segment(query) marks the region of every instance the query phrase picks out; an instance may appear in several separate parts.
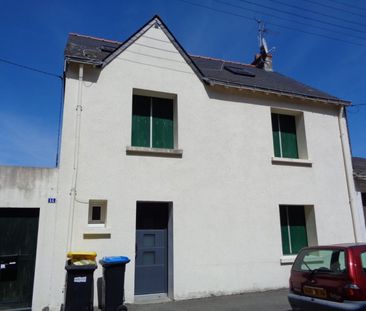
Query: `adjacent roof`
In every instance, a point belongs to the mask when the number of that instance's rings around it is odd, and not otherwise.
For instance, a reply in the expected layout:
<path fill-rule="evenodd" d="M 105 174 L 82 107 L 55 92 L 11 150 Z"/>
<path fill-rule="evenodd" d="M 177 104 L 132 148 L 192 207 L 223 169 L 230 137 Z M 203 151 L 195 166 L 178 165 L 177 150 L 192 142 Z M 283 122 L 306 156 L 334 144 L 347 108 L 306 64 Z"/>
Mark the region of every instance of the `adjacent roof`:
<path fill-rule="evenodd" d="M 79 35 L 81 34 L 70 33 L 68 39 L 66 47 L 64 53 L 65 59 L 69 61 L 73 61 L 98 65 L 102 65 L 104 60 L 123 43 L 89 36 Z"/>
<path fill-rule="evenodd" d="M 321 101 L 334 104 L 349 105 L 350 102 L 343 100 L 311 87 L 276 72 L 269 72 L 251 65 L 216 59 L 206 57 L 189 55 L 179 43 L 157 15 L 146 24 L 128 39 L 123 42 L 107 40 L 73 33 L 69 34 L 67 44 L 64 52 L 66 61 L 92 64 L 97 66 L 104 67 L 147 31 L 151 27 L 156 25 L 162 29 L 186 61 L 201 80 L 210 85 L 222 85 L 230 87 L 253 90 L 261 92 L 272 93 Z"/>
<path fill-rule="evenodd" d="M 362 178 L 366 180 L 366 158 L 354 157 L 352 159 L 353 169 L 355 177 L 357 177 Z"/>

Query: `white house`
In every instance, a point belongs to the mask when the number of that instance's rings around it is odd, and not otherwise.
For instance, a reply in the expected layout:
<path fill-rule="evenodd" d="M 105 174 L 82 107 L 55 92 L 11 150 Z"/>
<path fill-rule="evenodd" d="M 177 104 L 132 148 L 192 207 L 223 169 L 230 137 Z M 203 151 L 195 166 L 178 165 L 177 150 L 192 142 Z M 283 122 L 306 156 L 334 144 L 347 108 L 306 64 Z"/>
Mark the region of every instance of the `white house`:
<path fill-rule="evenodd" d="M 358 216 L 344 108 L 350 103 L 300 83 L 271 70 L 270 56 L 264 52 L 250 65 L 187 54 L 159 17 L 155 17 L 123 43 L 74 34 L 69 35 L 65 53 L 65 93 L 60 162 L 57 174 L 52 170 L 52 185 L 56 185 L 57 193 L 43 190 L 38 203 L 14 205 L 24 190 L 18 187 L 11 201 L 0 198 L 0 207 L 40 207 L 33 299 L 33 310 L 59 310 L 63 297 L 65 255 L 67 251 L 96 251 L 99 257 L 122 254 L 132 259 L 126 268 L 125 296 L 127 302 L 133 302 L 141 297 L 183 299 L 287 287 L 290 266 L 298 250 L 307 245 L 362 241 L 364 226 Z M 99 266 L 94 278 L 100 278 L 102 270 Z M 51 183 L 48 178 L 44 188 Z M 2 186 L 0 192 L 7 194 Z"/>

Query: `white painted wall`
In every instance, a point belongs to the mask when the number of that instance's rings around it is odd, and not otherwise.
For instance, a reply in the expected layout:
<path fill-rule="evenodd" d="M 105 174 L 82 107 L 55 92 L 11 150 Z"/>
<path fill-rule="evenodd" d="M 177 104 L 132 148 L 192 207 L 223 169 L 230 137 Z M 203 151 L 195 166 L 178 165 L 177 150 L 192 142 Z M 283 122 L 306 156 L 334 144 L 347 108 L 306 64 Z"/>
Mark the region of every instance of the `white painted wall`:
<path fill-rule="evenodd" d="M 53 257 L 53 245 L 56 208 L 56 204 L 48 204 L 48 198 L 55 198 L 57 194 L 57 169 L 17 167 L 0 167 L 0 208 L 40 208 L 36 260 L 36 265 L 34 281 L 33 298 L 33 310 L 41 310 L 48 305 L 52 295 L 50 289 L 50 285 L 53 281 L 52 265 Z"/>
<path fill-rule="evenodd" d="M 125 255 L 131 258 L 126 271 L 125 293 L 127 302 L 134 301 L 134 260 L 136 200 L 173 201 L 174 275 L 174 299 L 181 299 L 283 287 L 287 286 L 290 266 L 279 264 L 282 254 L 279 211 L 279 204 L 300 204 L 314 206 L 318 243 L 323 244 L 354 241 L 338 125 L 338 110 L 333 106 L 264 95 L 207 87 L 199 80 L 161 30 L 152 28 L 100 72 L 90 67 L 84 67 L 85 80 L 82 85 L 82 103 L 80 147 L 77 181 L 77 201 L 75 205 L 73 223 L 72 250 L 96 251 L 99 258 L 109 255 Z M 176 94 L 178 111 L 178 148 L 183 150 L 183 158 L 152 157 L 126 154 L 126 147 L 131 145 L 132 94 L 134 88 Z M 50 307 L 56 309 L 62 301 L 62 289 L 64 281 L 64 263 L 67 244 L 68 221 L 72 207 L 71 192 L 74 163 L 76 108 L 78 95 L 77 66 L 70 64 L 67 72 L 57 215 L 54 264 L 54 279 L 51 290 L 54 294 Z M 313 167 L 272 165 L 273 148 L 271 122 L 271 108 L 303 110 L 308 154 Z M 89 199 L 108 199 L 107 227 L 96 231 L 110 233 L 112 239 L 86 240 L 82 235 L 92 231 L 87 225 Z M 96 278 L 101 276 L 101 267 L 95 273 Z"/>

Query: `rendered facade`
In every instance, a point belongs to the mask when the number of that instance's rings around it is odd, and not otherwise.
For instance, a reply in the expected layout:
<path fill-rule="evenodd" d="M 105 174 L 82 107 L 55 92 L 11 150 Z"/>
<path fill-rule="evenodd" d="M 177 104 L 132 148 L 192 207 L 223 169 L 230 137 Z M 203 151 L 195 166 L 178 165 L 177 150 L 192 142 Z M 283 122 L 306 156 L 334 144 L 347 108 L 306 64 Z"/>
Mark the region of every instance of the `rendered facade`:
<path fill-rule="evenodd" d="M 66 51 L 65 92 L 60 161 L 59 168 L 51 171 L 39 190 L 30 190 L 37 201 L 16 201 L 31 192 L 19 186 L 15 191 L 1 187 L 1 207 L 38 207 L 40 212 L 33 296 L 33 310 L 59 310 L 63 297 L 65 255 L 67 251 L 96 251 L 98 256 L 123 255 L 132 258 L 126 269 L 125 296 L 128 303 L 144 295 L 183 299 L 287 287 L 290 266 L 298 250 L 307 245 L 363 241 L 364 224 L 356 214 L 355 194 L 346 122 L 342 109 L 349 103 L 302 85 L 255 65 L 247 65 L 188 55 L 159 18 L 155 17 L 124 43 L 120 43 L 77 35 L 70 35 Z M 45 202 L 50 197 L 58 198 L 55 204 Z M 102 270 L 99 266 L 94 278 L 100 277 Z"/>

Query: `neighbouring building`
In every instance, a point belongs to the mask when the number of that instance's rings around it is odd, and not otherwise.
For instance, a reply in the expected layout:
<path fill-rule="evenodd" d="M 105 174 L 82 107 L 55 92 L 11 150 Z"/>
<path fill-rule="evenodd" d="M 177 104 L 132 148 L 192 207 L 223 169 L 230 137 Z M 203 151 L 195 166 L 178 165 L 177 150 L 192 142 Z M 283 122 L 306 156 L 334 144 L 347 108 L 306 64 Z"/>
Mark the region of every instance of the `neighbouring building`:
<path fill-rule="evenodd" d="M 33 301 L 33 310 L 41 310 L 48 305 L 51 298 L 49 288 L 52 283 L 54 251 L 54 227 L 57 220 L 56 215 L 57 208 L 54 200 L 57 195 L 57 182 L 58 170 L 45 168 L 7 167 L 0 167 L 0 310 L 30 310 Z"/>
<path fill-rule="evenodd" d="M 356 200 L 358 207 L 358 211 L 360 212 L 359 216 L 361 219 L 366 216 L 366 158 L 354 157 L 352 159 L 353 167 L 353 171 L 356 190 Z M 366 219 L 365 217 L 365 221 L 364 225 L 366 223 Z"/>
<path fill-rule="evenodd" d="M 96 251 L 99 258 L 110 255 L 125 255 L 132 259 L 126 270 L 125 292 L 126 302 L 133 302 L 144 296 L 177 299 L 184 299 L 287 287 L 290 267 L 299 248 L 309 245 L 362 241 L 364 232 L 364 220 L 358 218 L 351 159 L 344 109 L 349 103 L 272 71 L 271 57 L 264 49 L 251 65 L 187 54 L 159 17 L 155 17 L 123 43 L 70 33 L 65 51 L 65 89 L 60 161 L 59 168 L 52 170 L 24 170 L 9 167 L 1 170 L 0 222 L 3 208 L 37 208 L 33 215 L 39 223 L 35 262 L 33 310 L 59 310 L 63 297 L 66 251 Z M 100 278 L 102 270 L 99 266 L 94 278 Z M 29 172 L 38 178 L 23 179 Z"/>

